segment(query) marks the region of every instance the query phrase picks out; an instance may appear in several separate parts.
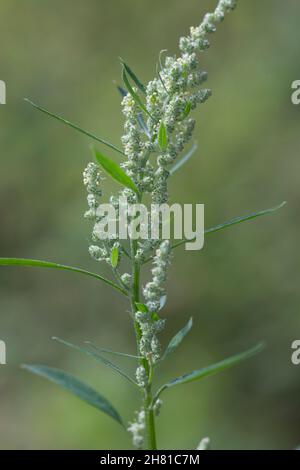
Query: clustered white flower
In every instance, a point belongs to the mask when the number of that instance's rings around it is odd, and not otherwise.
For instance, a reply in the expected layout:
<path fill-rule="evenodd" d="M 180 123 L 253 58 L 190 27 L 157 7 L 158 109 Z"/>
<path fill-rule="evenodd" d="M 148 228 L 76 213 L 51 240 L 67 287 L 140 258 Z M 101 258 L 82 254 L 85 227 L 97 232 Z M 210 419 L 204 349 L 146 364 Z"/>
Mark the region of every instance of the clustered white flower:
<path fill-rule="evenodd" d="M 206 35 L 216 32 L 216 24 L 222 21 L 226 13 L 235 8 L 237 0 L 220 0 L 214 12 L 206 14 L 200 26 L 190 28 L 190 35 L 181 38 L 179 44 L 180 54 L 179 58 L 168 56 L 162 62 L 162 53 L 160 57 L 160 68 L 155 79 L 149 82 L 145 89 L 145 104 L 147 115 L 130 93 L 123 97 L 122 108 L 125 116 L 124 133 L 122 143 L 126 160 L 120 165 L 138 188 L 140 195 L 150 194 L 152 204 L 162 204 L 168 202 L 168 181 L 171 166 L 192 138 L 196 121 L 189 115 L 198 105 L 204 103 L 211 95 L 211 90 L 201 87 L 207 79 L 207 72 L 201 69 L 197 53 L 206 50 L 210 45 Z M 139 344 L 140 354 L 151 364 L 155 364 L 160 358 L 160 345 L 157 335 L 163 328 L 165 322 L 158 317 L 161 299 L 165 294 L 165 285 L 170 258 L 170 242 L 150 238 L 146 240 L 138 240 L 134 261 L 141 264 L 156 250 L 152 272 L 152 280 L 145 285 L 143 292 L 147 308 L 135 312 L 135 319 L 141 331 L 141 338 Z M 89 248 L 90 256 L 99 261 L 104 260 L 111 264 L 111 249 L 116 246 L 122 252 L 122 244 L 113 233 L 109 240 L 103 241 L 97 232 L 98 217 L 97 212 L 100 203 L 102 178 L 98 166 L 90 162 L 84 173 L 84 183 L 87 188 L 89 209 L 84 216 L 95 223 L 92 238 L 93 242 Z M 145 422 L 145 414 L 141 410 L 135 422 L 130 424 L 129 429 L 133 436 L 134 444 L 138 447 L 142 447 Z M 147 371 L 140 365 L 135 373 L 138 385 L 143 388 L 147 387 L 148 381 Z M 138 195 L 126 187 L 119 193 L 130 203 L 140 202 Z M 125 273 L 120 276 L 121 283 L 130 290 L 132 282 L 131 274 Z M 166 144 L 162 146 L 159 140 L 159 133 L 163 127 L 166 132 Z M 112 196 L 110 201 L 118 212 L 119 198 Z M 140 93 L 137 88 L 133 88 L 135 95 Z M 153 405 L 159 410 L 160 401 Z M 203 439 L 202 448 L 208 443 Z"/>
<path fill-rule="evenodd" d="M 133 423 L 129 423 L 129 427 L 127 429 L 132 435 L 133 442 L 134 446 L 138 448 L 138 449 L 142 448 L 144 442 L 145 420 L 145 412 L 143 409 L 137 413 L 136 414 L 136 419 Z"/>
<path fill-rule="evenodd" d="M 112 248 L 116 247 L 120 250 L 121 246 L 117 240 L 115 234 L 111 234 L 111 237 L 105 240 L 100 236 L 98 224 L 101 220 L 98 210 L 100 206 L 102 193 L 101 185 L 103 178 L 99 167 L 96 163 L 90 162 L 87 166 L 83 173 L 83 181 L 88 193 L 87 200 L 89 209 L 85 212 L 84 217 L 90 220 L 95 224 L 92 233 L 92 243 L 89 247 L 89 252 L 92 258 L 98 261 L 104 260 L 110 264 L 111 262 L 111 252 Z"/>
<path fill-rule="evenodd" d="M 153 262 L 154 266 L 151 271 L 153 276 L 152 280 L 146 284 L 143 290 L 143 293 L 146 300 L 146 304 L 150 312 L 155 312 L 159 311 L 161 298 L 166 294 L 165 287 L 165 283 L 167 275 L 167 270 L 170 263 L 171 253 L 171 248 L 169 240 L 164 240 L 160 245 L 156 252 Z"/>
<path fill-rule="evenodd" d="M 161 346 L 157 336 L 163 329 L 165 325 L 165 320 L 159 318 L 157 313 L 160 308 L 161 299 L 165 294 L 165 283 L 167 275 L 167 270 L 170 263 L 170 244 L 169 240 L 164 240 L 160 245 L 156 252 L 153 262 L 154 266 L 151 272 L 153 277 L 151 281 L 146 284 L 143 290 L 143 293 L 146 300 L 147 311 L 142 311 L 138 310 L 135 314 L 135 319 L 139 325 L 141 333 L 141 337 L 139 343 L 140 354 L 147 359 L 150 364 L 154 364 L 159 360 L 161 351 Z M 137 377 L 141 375 L 141 366 L 137 370 Z M 143 381 L 138 380 L 138 384 Z"/>

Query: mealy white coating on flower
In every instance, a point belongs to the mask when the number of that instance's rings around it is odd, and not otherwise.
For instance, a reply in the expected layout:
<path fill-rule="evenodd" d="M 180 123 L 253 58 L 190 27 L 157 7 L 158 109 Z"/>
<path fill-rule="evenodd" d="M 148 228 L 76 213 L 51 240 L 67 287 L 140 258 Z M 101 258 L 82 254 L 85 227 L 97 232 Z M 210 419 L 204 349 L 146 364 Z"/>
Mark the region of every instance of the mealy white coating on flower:
<path fill-rule="evenodd" d="M 167 277 L 167 270 L 169 266 L 170 262 L 171 254 L 171 248 L 169 240 L 164 240 L 160 245 L 156 252 L 153 262 L 154 266 L 151 271 L 153 277 L 151 281 L 146 284 L 143 290 L 144 298 L 145 296 L 147 306 L 150 312 L 154 312 L 159 310 L 160 306 L 160 300 L 162 296 L 166 294 L 165 286 L 165 282 Z"/>
<path fill-rule="evenodd" d="M 197 450 L 209 450 L 210 448 L 210 439 L 207 437 L 206 437 L 202 439 L 198 445 L 196 449 Z"/>
<path fill-rule="evenodd" d="M 132 275 L 128 273 L 123 273 L 121 276 L 121 280 L 124 285 L 126 288 L 130 288 L 132 281 Z"/>
<path fill-rule="evenodd" d="M 142 388 L 143 388 L 147 385 L 148 379 L 146 371 L 144 367 L 143 366 L 139 366 L 136 371 L 136 376 L 137 384 Z"/>
<path fill-rule="evenodd" d="M 124 133 L 122 140 L 126 160 L 121 165 L 143 193 L 151 193 L 152 203 L 159 204 L 166 203 L 168 199 L 168 179 L 170 175 L 169 168 L 183 150 L 192 137 L 196 121 L 190 117 L 190 112 L 203 103 L 211 96 L 211 90 L 200 87 L 207 79 L 207 74 L 200 66 L 197 53 L 209 48 L 208 34 L 216 32 L 216 24 L 222 21 L 227 13 L 235 8 L 237 0 L 220 0 L 214 12 L 206 14 L 200 26 L 190 28 L 190 35 L 180 39 L 179 46 L 181 55 L 177 57 L 167 56 L 161 64 L 161 68 L 157 76 L 146 85 L 146 97 L 141 97 L 146 103 L 148 114 L 145 120 L 143 112 L 129 93 L 123 98 L 122 105 L 125 118 Z M 166 127 L 168 144 L 164 151 L 159 148 L 158 141 L 158 134 L 161 123 Z M 146 258 L 148 251 L 148 243 L 141 243 L 135 260 L 141 262 Z M 135 94 L 140 92 L 134 88 Z M 155 160 L 150 157 L 154 154 Z"/>
<path fill-rule="evenodd" d="M 159 319 L 153 319 L 149 312 L 145 312 L 137 311 L 135 315 L 135 319 L 138 323 L 140 328 L 141 333 L 141 337 L 139 345 L 140 354 L 147 359 L 150 363 L 154 364 L 158 361 L 160 357 L 161 347 L 157 336 L 164 328 L 165 324 L 165 320 Z"/>
<path fill-rule="evenodd" d="M 152 280 L 145 285 L 143 292 L 149 312 L 136 311 L 135 315 L 135 319 L 138 323 L 140 328 L 141 334 L 139 345 L 140 354 L 148 360 L 151 364 L 155 364 L 160 359 L 161 351 L 161 346 L 157 336 L 163 329 L 165 325 L 165 320 L 159 319 L 157 313 L 160 307 L 160 303 L 161 297 L 165 295 L 165 283 L 167 275 L 167 270 L 170 263 L 171 250 L 169 240 L 162 241 L 157 250 L 153 261 L 152 276 L 153 276 Z M 155 311 L 155 317 L 152 315 Z"/>
<path fill-rule="evenodd" d="M 89 209 L 85 212 L 84 217 L 92 221 L 94 225 L 92 232 L 92 239 L 93 243 L 89 246 L 89 252 L 92 258 L 97 261 L 101 261 L 105 260 L 108 264 L 111 264 L 111 251 L 114 246 L 120 247 L 120 245 L 115 239 L 113 233 L 109 240 L 102 240 L 99 233 L 97 224 L 100 220 L 100 218 L 97 211 L 101 203 L 102 190 L 101 185 L 103 178 L 99 167 L 96 163 L 90 162 L 87 166 L 83 173 L 83 182 L 86 187 L 88 195 L 87 196 L 87 201 Z"/>
<path fill-rule="evenodd" d="M 137 413 L 136 414 L 136 420 L 133 422 L 129 423 L 129 425 L 127 429 L 132 435 L 133 443 L 133 445 L 139 449 L 141 449 L 143 445 L 144 441 L 145 421 L 145 412 L 146 411 L 142 410 Z"/>

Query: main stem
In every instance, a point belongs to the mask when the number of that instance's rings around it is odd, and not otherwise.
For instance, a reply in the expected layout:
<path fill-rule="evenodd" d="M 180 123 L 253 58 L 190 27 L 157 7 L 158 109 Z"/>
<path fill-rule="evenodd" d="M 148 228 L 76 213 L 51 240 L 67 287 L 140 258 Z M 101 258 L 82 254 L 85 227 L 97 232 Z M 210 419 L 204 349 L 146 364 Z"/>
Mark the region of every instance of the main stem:
<path fill-rule="evenodd" d="M 157 450 L 155 424 L 155 419 L 153 411 L 152 394 L 152 378 L 153 370 L 151 365 L 146 358 L 142 358 L 139 363 L 145 368 L 148 378 L 148 385 L 143 389 L 144 397 L 143 404 L 145 415 L 145 446 L 147 450 Z M 138 355 L 140 354 L 139 349 L 139 344 L 141 337 L 141 332 L 139 324 L 135 319 L 135 313 L 137 310 L 136 303 L 139 302 L 140 294 L 140 265 L 135 260 L 135 256 L 137 248 L 137 242 L 131 239 L 132 274 L 132 287 L 131 306 L 134 322 L 138 351 Z"/>

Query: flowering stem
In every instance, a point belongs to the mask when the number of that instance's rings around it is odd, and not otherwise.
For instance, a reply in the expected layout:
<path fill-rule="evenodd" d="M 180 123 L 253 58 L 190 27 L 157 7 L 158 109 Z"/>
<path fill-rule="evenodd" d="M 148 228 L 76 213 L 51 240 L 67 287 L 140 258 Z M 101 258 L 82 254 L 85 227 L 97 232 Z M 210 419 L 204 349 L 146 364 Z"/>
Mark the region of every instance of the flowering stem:
<path fill-rule="evenodd" d="M 146 428 L 145 430 L 146 438 L 146 442 L 145 442 L 147 450 L 156 450 L 157 448 L 156 440 L 155 421 L 153 409 L 152 404 L 152 400 L 151 383 L 145 391 L 144 407 L 145 415 L 145 424 Z"/>
<path fill-rule="evenodd" d="M 157 450 L 156 441 L 155 422 L 152 404 L 152 396 L 151 385 L 153 373 L 153 369 L 146 359 L 142 358 L 140 361 L 140 365 L 144 367 L 148 377 L 148 383 L 144 390 L 144 401 L 143 405 L 145 414 L 145 445 L 148 450 Z M 137 245 L 135 240 L 131 240 L 132 273 L 132 290 L 131 305 L 133 317 L 135 316 L 135 312 L 137 311 L 136 302 L 139 302 L 140 292 L 140 267 L 139 263 L 135 262 L 135 257 Z M 141 332 L 139 324 L 134 317 L 134 325 L 136 334 L 137 346 L 137 355 L 139 355 L 139 344 L 141 337 Z"/>

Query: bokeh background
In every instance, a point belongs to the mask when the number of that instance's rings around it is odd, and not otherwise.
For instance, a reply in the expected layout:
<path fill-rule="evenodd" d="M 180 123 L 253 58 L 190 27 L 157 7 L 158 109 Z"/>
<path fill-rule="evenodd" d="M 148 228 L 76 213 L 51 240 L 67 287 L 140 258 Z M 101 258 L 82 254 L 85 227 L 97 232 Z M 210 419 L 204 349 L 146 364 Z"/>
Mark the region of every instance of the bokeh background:
<path fill-rule="evenodd" d="M 265 340 L 268 346 L 265 352 L 238 368 L 200 382 L 175 388 L 165 394 L 165 403 L 157 425 L 160 448 L 194 448 L 202 437 L 209 435 L 214 449 L 294 449 L 300 442 L 300 368 L 291 364 L 291 342 L 300 337 L 298 232 L 299 228 L 299 108 L 291 104 L 291 82 L 300 78 L 299 55 L 299 25 L 300 5 L 293 0 L 241 0 L 237 9 L 211 38 L 213 47 L 202 56 L 203 67 L 209 71 L 208 85 L 213 89 L 213 97 L 196 112 L 199 151 L 173 179 L 171 189 L 173 202 L 205 202 L 207 226 L 288 200 L 288 205 L 277 214 L 210 236 L 201 252 L 177 251 L 168 281 L 169 297 L 164 313 L 169 325 L 163 337 L 164 343 L 193 315 L 194 327 L 189 338 L 161 369 L 159 382 L 218 360 Z M 51 0 L 0 0 L 0 78 L 7 83 L 7 105 L 0 107 L 1 122 L 0 213 L 0 255 L 45 259 L 88 268 L 106 274 L 106 268 L 89 259 L 87 251 L 90 226 L 82 217 L 86 207 L 86 195 L 82 183 L 82 171 L 89 159 L 89 139 L 32 109 L 22 98 L 27 97 L 119 145 L 123 122 L 114 80 L 120 82 L 119 56 L 124 57 L 145 83 L 154 75 L 158 54 L 162 48 L 176 54 L 179 36 L 184 34 L 215 6 L 216 1 L 176 0 Z M 134 339 L 125 302 L 104 285 L 72 273 L 22 268 L 0 268 L 0 336 L 7 344 L 7 365 L 0 368 L 0 448 L 5 449 L 125 449 L 131 446 L 130 438 L 112 420 L 55 386 L 20 369 L 20 363 L 42 363 L 63 368 L 92 384 L 111 400 L 126 420 L 132 419 L 137 393 L 118 376 L 82 355 L 66 349 L 50 339 L 54 334 L 73 342 L 91 340 L 104 347 L 134 353 Z M 135 365 L 125 360 L 122 365 L 132 371 Z M 107 183 L 107 191 L 117 187 Z"/>

